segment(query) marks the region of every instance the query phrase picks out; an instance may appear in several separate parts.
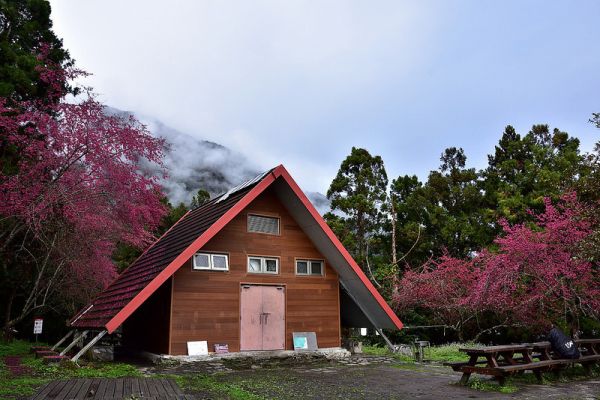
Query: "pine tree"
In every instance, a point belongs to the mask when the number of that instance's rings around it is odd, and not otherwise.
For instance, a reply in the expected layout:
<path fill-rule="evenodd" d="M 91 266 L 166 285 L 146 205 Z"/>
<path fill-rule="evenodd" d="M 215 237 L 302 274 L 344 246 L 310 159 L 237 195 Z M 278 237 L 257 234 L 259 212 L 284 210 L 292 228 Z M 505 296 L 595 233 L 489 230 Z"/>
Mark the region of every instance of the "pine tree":
<path fill-rule="evenodd" d="M 203 189 L 199 189 L 196 195 L 193 196 L 191 202 L 190 209 L 196 209 L 210 200 L 210 193 L 207 191 Z"/>
<path fill-rule="evenodd" d="M 338 172 L 327 193 L 333 213 L 326 214 L 326 218 L 338 236 L 350 250 L 359 264 L 366 268 L 368 244 L 381 232 L 384 216 L 382 210 L 382 206 L 386 200 L 388 180 L 383 161 L 380 156 L 372 156 L 367 150 L 353 147 L 351 153 L 342 163 Z"/>

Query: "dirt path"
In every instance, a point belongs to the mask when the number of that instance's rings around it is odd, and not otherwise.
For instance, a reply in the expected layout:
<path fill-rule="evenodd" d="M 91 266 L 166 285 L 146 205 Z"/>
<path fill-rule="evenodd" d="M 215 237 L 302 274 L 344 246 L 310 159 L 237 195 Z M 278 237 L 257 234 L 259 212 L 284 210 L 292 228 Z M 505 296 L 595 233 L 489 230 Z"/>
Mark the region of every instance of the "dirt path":
<path fill-rule="evenodd" d="M 511 394 L 481 391 L 457 385 L 460 375 L 446 367 L 436 366 L 419 366 L 412 364 L 399 364 L 389 359 L 364 357 L 351 359 L 347 362 L 328 362 L 281 366 L 259 366 L 238 370 L 216 363 L 206 363 L 188 364 L 161 371 L 163 373 L 185 374 L 212 373 L 215 380 L 223 384 L 234 385 L 248 392 L 270 399 L 294 400 L 298 399 L 346 399 L 350 400 L 369 399 L 442 399 L 446 400 L 469 399 L 586 399 L 595 400 L 600 399 L 600 380 L 596 379 L 549 385 L 519 385 L 519 392 Z M 213 393 L 195 392 L 197 399 L 210 399 L 215 398 Z"/>
<path fill-rule="evenodd" d="M 17 376 L 29 374 L 31 373 L 31 368 L 28 367 L 21 364 L 21 356 L 6 356 L 3 361 L 7 368 L 13 376 Z"/>

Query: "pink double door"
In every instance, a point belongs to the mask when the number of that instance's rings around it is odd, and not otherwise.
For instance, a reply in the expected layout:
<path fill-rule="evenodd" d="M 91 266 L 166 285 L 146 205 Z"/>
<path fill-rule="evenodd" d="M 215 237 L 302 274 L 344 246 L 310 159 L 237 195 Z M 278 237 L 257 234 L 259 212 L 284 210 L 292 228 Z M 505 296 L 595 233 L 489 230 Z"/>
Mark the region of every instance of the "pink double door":
<path fill-rule="evenodd" d="M 257 285 L 251 285 L 243 284 L 241 287 L 241 339 L 240 348 L 242 351 L 247 350 L 274 350 L 285 349 L 285 288 L 281 286 Z"/>

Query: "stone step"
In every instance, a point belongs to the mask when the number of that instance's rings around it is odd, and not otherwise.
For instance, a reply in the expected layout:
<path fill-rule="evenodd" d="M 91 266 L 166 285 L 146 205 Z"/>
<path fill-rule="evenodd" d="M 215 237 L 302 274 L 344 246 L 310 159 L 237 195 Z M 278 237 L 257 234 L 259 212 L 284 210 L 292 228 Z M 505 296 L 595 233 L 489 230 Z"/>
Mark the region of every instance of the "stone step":
<path fill-rule="evenodd" d="M 44 350 L 50 350 L 50 347 L 46 346 L 34 346 L 30 347 L 30 353 L 34 353 L 39 350 L 41 351 Z"/>
<path fill-rule="evenodd" d="M 63 360 L 67 360 L 71 359 L 67 356 L 55 355 L 51 355 L 49 356 L 44 356 L 43 359 L 44 363 L 48 364 L 53 363 L 57 363 L 62 361 Z"/>
<path fill-rule="evenodd" d="M 58 354 L 58 353 L 54 351 L 50 350 L 36 350 L 35 353 L 35 357 L 37 358 L 41 358 L 47 356 L 59 355 Z"/>

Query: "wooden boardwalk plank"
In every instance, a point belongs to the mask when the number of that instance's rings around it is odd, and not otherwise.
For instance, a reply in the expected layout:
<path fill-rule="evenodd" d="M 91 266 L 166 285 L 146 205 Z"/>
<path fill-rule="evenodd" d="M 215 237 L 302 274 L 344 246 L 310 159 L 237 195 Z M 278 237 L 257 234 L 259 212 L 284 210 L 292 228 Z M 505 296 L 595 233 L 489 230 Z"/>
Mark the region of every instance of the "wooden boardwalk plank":
<path fill-rule="evenodd" d="M 65 384 L 60 391 L 53 397 L 49 397 L 57 400 L 63 400 L 67 397 L 66 396 L 70 391 L 73 387 L 75 381 L 74 379 L 70 379 L 65 382 Z"/>
<path fill-rule="evenodd" d="M 100 384 L 100 379 L 98 378 L 94 378 L 91 382 L 90 387 L 89 387 L 85 397 L 86 399 L 90 399 L 94 397 L 97 392 L 99 384 Z"/>
<path fill-rule="evenodd" d="M 123 378 L 118 378 L 117 380 L 116 378 L 115 384 L 114 397 L 123 397 Z"/>
<path fill-rule="evenodd" d="M 184 395 L 184 393 L 174 380 L 170 379 L 168 379 L 166 380 L 169 385 L 176 394 L 182 396 L 180 395 Z"/>
<path fill-rule="evenodd" d="M 74 399 L 79 391 L 85 380 L 83 379 L 75 379 L 73 383 L 69 392 L 66 394 L 65 399 Z"/>
<path fill-rule="evenodd" d="M 87 400 L 95 399 L 100 400 L 120 400 L 131 396 L 135 396 L 143 400 L 148 400 L 189 399 L 182 391 L 172 379 L 146 378 L 112 378 L 74 379 L 50 382 L 43 386 L 31 399 L 34 400 L 70 400 L 74 399 Z"/>
<path fill-rule="evenodd" d="M 48 383 L 42 387 L 34 397 L 32 397 L 32 400 L 38 400 L 45 399 L 55 386 L 61 382 L 59 381 L 54 381 Z"/>
<path fill-rule="evenodd" d="M 143 379 L 139 379 L 138 381 L 140 388 L 140 395 L 143 396 L 149 396 L 149 394 L 148 387 L 146 382 L 146 378 L 141 378 Z"/>
<path fill-rule="evenodd" d="M 124 379 L 123 392 L 123 396 L 126 397 L 131 396 L 132 392 L 132 378 L 128 377 L 127 377 L 125 378 Z"/>
<path fill-rule="evenodd" d="M 74 397 L 74 399 L 83 399 L 87 398 L 87 395 L 90 387 L 92 383 L 92 379 L 84 379 L 82 384 L 78 391 Z"/>
<path fill-rule="evenodd" d="M 112 396 L 114 392 L 113 390 L 110 394 L 107 394 L 107 389 L 109 385 L 109 380 L 107 379 L 101 379 L 96 393 L 94 397 L 94 399 L 98 400 L 103 399 L 108 396 L 112 397 Z"/>
<path fill-rule="evenodd" d="M 155 384 L 156 389 L 159 397 L 166 396 L 167 394 L 163 385 L 162 379 L 153 379 Z"/>
<path fill-rule="evenodd" d="M 66 385 L 68 381 L 57 381 L 57 383 L 54 387 L 46 396 L 47 397 L 43 397 L 40 399 L 53 399 L 57 397 L 57 396 L 62 390 Z"/>
<path fill-rule="evenodd" d="M 132 389 L 132 395 L 134 395 L 139 396 L 141 391 L 140 388 L 140 384 L 139 379 L 132 379 L 132 386 L 131 391 Z"/>
<path fill-rule="evenodd" d="M 156 380 L 151 378 L 147 378 L 146 382 L 148 386 L 148 394 L 151 396 L 158 396 L 159 394 L 156 385 Z"/>

